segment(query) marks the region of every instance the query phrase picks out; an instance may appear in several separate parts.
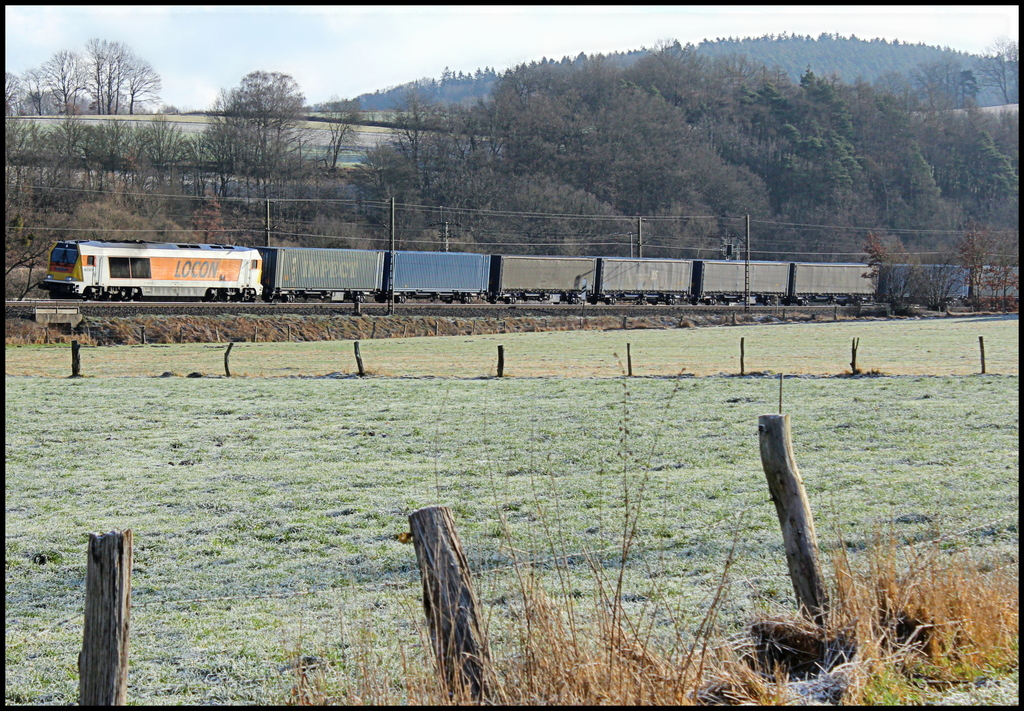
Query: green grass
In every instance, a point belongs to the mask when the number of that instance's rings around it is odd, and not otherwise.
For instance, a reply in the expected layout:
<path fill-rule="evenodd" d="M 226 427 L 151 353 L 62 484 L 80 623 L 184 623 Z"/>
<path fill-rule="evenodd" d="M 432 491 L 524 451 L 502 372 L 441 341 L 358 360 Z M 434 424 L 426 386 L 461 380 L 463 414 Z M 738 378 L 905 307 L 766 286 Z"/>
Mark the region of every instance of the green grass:
<path fill-rule="evenodd" d="M 407 700 L 400 647 L 412 666 L 428 665 L 422 640 L 423 619 L 414 549 L 397 541 L 411 511 L 431 504 L 451 505 L 491 627 L 497 657 L 514 622 L 519 588 L 510 563 L 536 559 L 540 585 L 557 598 L 591 600 L 596 583 L 585 550 L 602 575 L 615 576 L 626 515 L 639 513 L 637 542 L 627 556 L 623 591 L 627 609 L 649 617 L 658 644 L 687 643 L 707 609 L 731 547 L 737 548 L 727 600 L 719 613 L 722 633 L 735 631 L 757 611 L 793 608 L 782 543 L 760 465 L 756 434 L 757 415 L 777 410 L 778 382 L 772 378 L 269 379 L 31 378 L 8 376 L 6 387 L 6 696 L 8 703 L 71 703 L 77 698 L 76 656 L 80 646 L 87 533 L 132 527 L 135 537 L 129 702 L 150 704 L 281 702 L 294 682 L 287 660 L 294 653 L 317 655 L 355 689 L 364 664 L 395 680 L 389 691 L 396 702 Z M 838 528 L 853 553 L 867 544 L 868 532 L 889 521 L 903 543 L 955 532 L 944 545 L 976 548 L 996 565 L 1017 560 L 1018 380 L 1016 376 L 859 378 L 792 378 L 785 382 L 784 411 L 791 415 L 795 448 L 826 554 L 835 544 Z M 381 350 L 397 341 L 365 343 L 364 358 Z M 692 338 L 701 330 L 643 333 Z M 214 596 L 240 599 L 181 602 Z"/>

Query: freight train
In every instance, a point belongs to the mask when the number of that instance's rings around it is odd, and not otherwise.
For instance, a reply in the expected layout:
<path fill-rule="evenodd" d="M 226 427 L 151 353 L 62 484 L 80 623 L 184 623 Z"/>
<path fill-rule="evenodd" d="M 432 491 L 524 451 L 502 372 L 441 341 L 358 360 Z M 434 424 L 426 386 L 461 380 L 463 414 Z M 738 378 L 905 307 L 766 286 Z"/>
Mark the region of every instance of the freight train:
<path fill-rule="evenodd" d="M 396 301 L 416 300 L 505 303 L 531 302 L 560 303 L 726 304 L 744 301 L 763 304 L 856 303 L 874 298 L 875 281 L 867 276 L 869 265 L 860 263 L 833 263 L 502 255 L 468 253 L 271 247 L 250 248 L 224 245 L 81 241 L 59 241 L 52 250 L 47 277 L 38 285 L 55 297 L 123 301 L 146 300 L 234 301 L 386 301 L 393 291 Z"/>

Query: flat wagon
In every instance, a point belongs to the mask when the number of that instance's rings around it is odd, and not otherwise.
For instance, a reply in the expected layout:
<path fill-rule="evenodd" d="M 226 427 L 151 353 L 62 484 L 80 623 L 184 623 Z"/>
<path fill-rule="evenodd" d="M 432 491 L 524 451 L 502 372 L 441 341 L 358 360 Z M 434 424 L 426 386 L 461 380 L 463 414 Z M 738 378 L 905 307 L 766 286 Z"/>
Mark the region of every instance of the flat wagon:
<path fill-rule="evenodd" d="M 633 301 L 637 303 L 662 303 L 671 304 L 689 297 L 692 283 L 693 262 L 689 260 L 616 258 L 599 258 L 597 266 L 597 288 L 593 300 L 601 300 L 609 304 L 622 300 Z"/>
<path fill-rule="evenodd" d="M 392 274 L 396 301 L 403 302 L 410 298 L 439 300 L 449 303 L 456 301 L 467 303 L 477 298 L 483 299 L 487 297 L 489 280 L 489 255 L 471 253 L 443 252 L 395 251 L 393 255 L 395 268 L 391 268 L 392 253 L 384 252 L 384 280 L 380 300 L 385 300 L 390 294 Z"/>
<path fill-rule="evenodd" d="M 693 281 L 691 297 L 695 303 L 705 303 L 709 304 L 742 302 L 746 294 L 747 271 L 747 262 L 728 260 L 701 260 L 694 262 Z M 790 270 L 790 264 L 786 262 L 749 261 L 749 291 L 751 300 L 760 303 L 776 303 L 788 297 Z"/>
<path fill-rule="evenodd" d="M 377 298 L 383 287 L 384 252 L 375 250 L 257 247 L 264 260 L 263 274 L 264 300 L 269 301 L 291 301 L 297 299 L 320 299 L 326 301 L 349 301 L 360 302 Z"/>
<path fill-rule="evenodd" d="M 875 291 L 875 285 L 872 279 L 864 275 L 870 271 L 870 265 L 861 263 L 817 263 L 797 262 L 791 264 L 790 284 L 788 303 L 802 304 L 815 301 L 822 302 L 852 303 L 868 299 Z"/>
<path fill-rule="evenodd" d="M 507 303 L 515 303 L 519 301 L 541 301 L 579 303 L 595 290 L 597 275 L 596 257 L 560 257 L 536 256 L 492 255 L 490 269 L 490 296 L 492 301 L 503 301 Z"/>

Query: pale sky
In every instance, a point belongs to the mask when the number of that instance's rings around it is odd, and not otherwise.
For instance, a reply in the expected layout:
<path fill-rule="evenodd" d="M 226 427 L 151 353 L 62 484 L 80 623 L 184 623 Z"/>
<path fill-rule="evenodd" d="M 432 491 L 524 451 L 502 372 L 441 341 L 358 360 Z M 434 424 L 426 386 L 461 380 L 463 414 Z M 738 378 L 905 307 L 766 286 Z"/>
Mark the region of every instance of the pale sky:
<path fill-rule="evenodd" d="M 123 42 L 153 66 L 163 79 L 162 101 L 183 110 L 209 109 L 219 90 L 237 86 L 244 75 L 254 70 L 277 71 L 293 75 L 311 105 L 334 96 L 349 98 L 426 77 L 439 78 L 444 68 L 468 73 L 488 65 L 500 71 L 525 61 L 654 47 L 661 39 L 697 43 L 704 39 L 787 33 L 816 36 L 824 32 L 942 46 L 980 54 L 1000 36 L 1018 40 L 1019 6 L 537 6 L 246 6 L 5 6 L 5 70 L 17 74 L 42 64 L 60 49 L 82 51 L 91 38 Z"/>

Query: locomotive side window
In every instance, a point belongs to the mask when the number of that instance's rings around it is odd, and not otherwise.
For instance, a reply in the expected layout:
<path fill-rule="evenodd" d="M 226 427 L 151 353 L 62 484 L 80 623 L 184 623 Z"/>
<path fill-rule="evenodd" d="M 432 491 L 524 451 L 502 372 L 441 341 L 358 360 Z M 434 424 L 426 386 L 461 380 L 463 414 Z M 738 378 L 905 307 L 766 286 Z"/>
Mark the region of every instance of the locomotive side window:
<path fill-rule="evenodd" d="M 148 258 L 129 258 L 111 257 L 109 261 L 110 263 L 110 277 L 127 279 L 132 278 L 151 278 L 150 262 Z"/>
<path fill-rule="evenodd" d="M 87 256 L 86 259 L 86 266 L 95 266 L 95 256 Z"/>
<path fill-rule="evenodd" d="M 130 263 L 132 278 L 141 279 L 146 279 L 151 278 L 150 262 L 149 258 L 131 258 Z"/>

